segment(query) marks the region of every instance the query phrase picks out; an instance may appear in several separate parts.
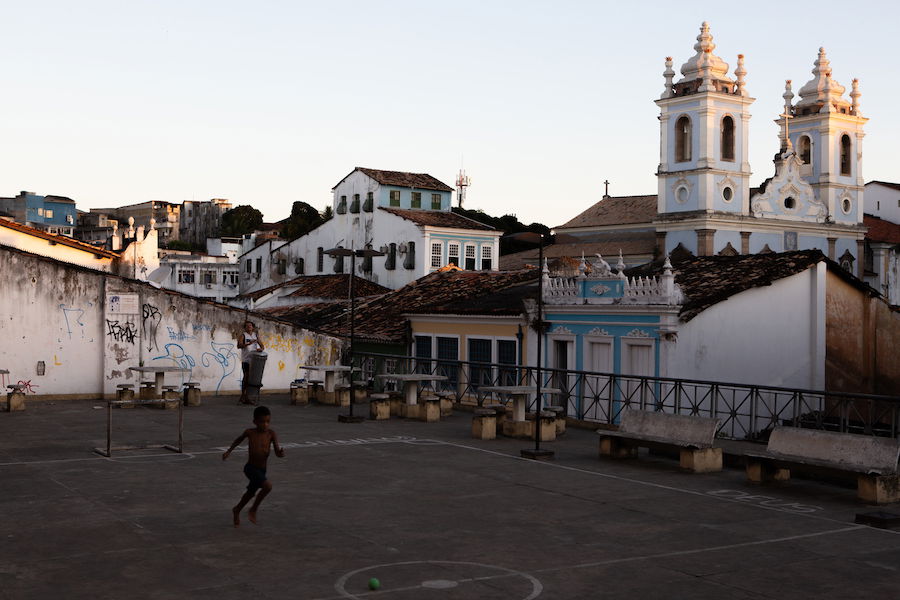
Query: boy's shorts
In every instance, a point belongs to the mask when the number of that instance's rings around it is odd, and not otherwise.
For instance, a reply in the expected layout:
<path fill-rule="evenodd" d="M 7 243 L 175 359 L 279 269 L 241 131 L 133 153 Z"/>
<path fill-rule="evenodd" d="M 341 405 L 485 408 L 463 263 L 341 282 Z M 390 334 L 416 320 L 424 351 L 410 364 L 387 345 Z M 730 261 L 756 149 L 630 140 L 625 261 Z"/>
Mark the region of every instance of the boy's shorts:
<path fill-rule="evenodd" d="M 244 474 L 249 480 L 247 488 L 248 492 L 254 493 L 255 492 L 262 487 L 267 478 L 266 470 L 247 463 L 244 467 Z"/>

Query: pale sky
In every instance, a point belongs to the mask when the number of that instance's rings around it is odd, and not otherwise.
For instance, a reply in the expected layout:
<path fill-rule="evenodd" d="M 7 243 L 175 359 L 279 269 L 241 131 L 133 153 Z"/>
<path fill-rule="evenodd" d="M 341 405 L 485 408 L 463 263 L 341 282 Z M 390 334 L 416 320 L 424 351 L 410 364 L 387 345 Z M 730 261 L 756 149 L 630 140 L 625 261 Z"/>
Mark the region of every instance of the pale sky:
<path fill-rule="evenodd" d="M 19 1 L 3 0 L 0 9 L 3 93 L 0 97 L 0 195 L 11 196 L 21 190 L 70 196 L 81 210 L 153 200 L 176 202 L 222 197 L 259 208 L 270 222 L 288 216 L 292 202 L 299 199 L 321 209 L 331 202 L 330 189 L 356 166 L 428 173 L 452 186 L 461 164 L 473 180 L 465 206 L 495 215 L 513 213 L 526 223 L 562 224 L 601 198 L 604 178 L 611 180 L 611 195 L 656 193 L 655 170 L 659 160 L 658 98 L 663 89 L 664 56 L 673 55 L 676 71 L 692 54 L 701 21 L 709 21 L 718 55 L 734 70 L 737 53 L 745 54 L 747 89 L 753 98 L 750 141 L 753 186 L 772 174 L 785 78 L 793 80 L 795 93 L 809 79 L 819 46 L 825 46 L 835 79 L 849 91 L 852 77 L 860 78 L 862 114 L 870 119 L 863 144 L 865 180 L 900 181 L 894 144 L 900 135 L 900 79 L 895 48 L 900 11 L 894 2 L 694 2 L 457 1 L 449 2 L 339 1 Z"/>

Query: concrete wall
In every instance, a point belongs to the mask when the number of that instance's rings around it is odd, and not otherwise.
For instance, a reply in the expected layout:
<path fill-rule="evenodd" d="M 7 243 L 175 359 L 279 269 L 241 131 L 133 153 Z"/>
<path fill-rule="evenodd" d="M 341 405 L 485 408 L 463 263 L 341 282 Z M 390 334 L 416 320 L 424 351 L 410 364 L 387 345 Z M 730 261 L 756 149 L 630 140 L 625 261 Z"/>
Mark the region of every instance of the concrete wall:
<path fill-rule="evenodd" d="M 816 281 L 821 275 L 817 267 L 800 274 L 774 282 L 771 286 L 751 289 L 738 294 L 705 310 L 693 319 L 679 328 L 675 345 L 670 353 L 666 374 L 671 377 L 810 389 L 821 389 L 825 383 L 821 364 L 824 360 L 824 339 L 816 318 L 816 313 L 824 300 L 824 287 Z"/>
<path fill-rule="evenodd" d="M 197 380 L 204 394 L 239 392 L 242 373 L 235 339 L 244 319 L 244 312 L 158 289 L 148 284 L 75 267 L 22 252 L 0 249 L 0 369 L 10 370 L 5 382 L 30 381 L 30 392 L 38 395 L 95 397 L 114 393 L 118 383 L 135 383 L 139 377 L 128 367 L 158 365 L 187 367 L 188 373 L 166 375 L 167 385 Z M 263 390 L 287 389 L 292 380 L 302 375 L 298 365 L 337 361 L 342 341 L 252 314 L 268 353 Z M 45 375 L 37 375 L 42 361 Z"/>
<path fill-rule="evenodd" d="M 877 216 L 894 223 L 900 223 L 900 190 L 873 182 L 871 182 L 865 185 L 865 212 Z"/>
<path fill-rule="evenodd" d="M 900 346 L 900 313 L 878 298 L 871 297 L 830 272 L 826 300 L 827 313 L 826 328 L 826 361 L 827 367 L 826 390 L 900 395 L 900 354 L 896 351 Z"/>

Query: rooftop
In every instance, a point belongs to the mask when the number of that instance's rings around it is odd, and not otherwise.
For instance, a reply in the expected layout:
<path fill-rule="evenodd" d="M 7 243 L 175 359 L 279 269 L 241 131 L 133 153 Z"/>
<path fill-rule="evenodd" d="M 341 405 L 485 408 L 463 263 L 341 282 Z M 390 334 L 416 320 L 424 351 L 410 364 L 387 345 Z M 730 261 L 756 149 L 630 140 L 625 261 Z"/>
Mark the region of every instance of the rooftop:
<path fill-rule="evenodd" d="M 441 227 L 459 229 L 490 231 L 496 231 L 495 228 L 449 211 L 437 210 L 413 210 L 383 207 L 379 207 L 380 210 L 390 213 L 423 226 Z"/>
<path fill-rule="evenodd" d="M 370 177 L 380 184 L 384 185 L 452 192 L 454 189 L 426 173 L 414 173 L 382 170 L 360 167 L 356 167 L 353 171 L 336 184 L 335 188 L 354 172 L 358 171 Z"/>
<path fill-rule="evenodd" d="M 297 277 L 293 279 L 239 296 L 241 298 L 258 299 L 278 289 L 286 287 L 296 287 L 297 289 L 287 295 L 293 297 L 307 297 L 345 299 L 349 297 L 349 274 L 331 274 L 329 275 L 310 275 Z M 387 293 L 392 290 L 358 276 L 354 280 L 354 292 L 357 298 Z"/>
<path fill-rule="evenodd" d="M 38 238 L 44 239 L 50 242 L 86 252 L 104 258 L 119 258 L 119 253 L 107 250 L 91 244 L 74 239 L 70 237 L 51 233 L 4 219 L 0 219 L 0 226 Z"/>
<path fill-rule="evenodd" d="M 650 225 L 657 215 L 657 201 L 658 195 L 648 195 L 613 197 L 609 196 L 605 197 L 572 219 L 553 229 L 607 226 L 645 223 Z"/>
<path fill-rule="evenodd" d="M 864 225 L 868 230 L 866 234 L 866 239 L 875 242 L 882 242 L 894 244 L 900 244 L 900 225 L 873 215 L 864 214 Z"/>

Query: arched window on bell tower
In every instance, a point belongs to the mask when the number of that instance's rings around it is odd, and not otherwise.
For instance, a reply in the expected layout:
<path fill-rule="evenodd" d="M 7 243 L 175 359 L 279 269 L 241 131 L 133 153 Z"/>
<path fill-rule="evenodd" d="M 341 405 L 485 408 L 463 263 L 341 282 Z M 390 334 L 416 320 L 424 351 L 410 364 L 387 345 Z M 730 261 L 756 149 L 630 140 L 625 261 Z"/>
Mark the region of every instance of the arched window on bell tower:
<path fill-rule="evenodd" d="M 682 116 L 677 120 L 675 128 L 675 158 L 676 162 L 687 162 L 691 160 L 691 145 L 692 129 L 690 119 L 686 116 Z"/>
<path fill-rule="evenodd" d="M 804 135 L 799 138 L 798 143 L 798 151 L 799 157 L 804 164 L 811 164 L 811 141 L 809 136 Z"/>
<path fill-rule="evenodd" d="M 721 160 L 726 161 L 735 161 L 735 127 L 733 118 L 729 116 L 725 116 L 722 120 L 721 127 Z"/>
<path fill-rule="evenodd" d="M 840 169 L 841 175 L 851 175 L 851 156 L 852 144 L 849 135 L 845 134 L 841 136 L 840 149 Z"/>

